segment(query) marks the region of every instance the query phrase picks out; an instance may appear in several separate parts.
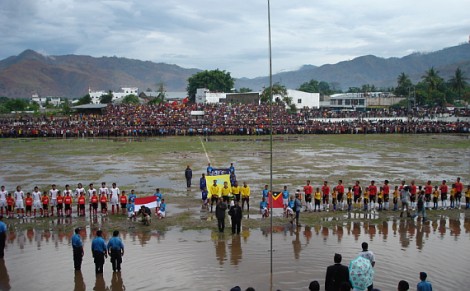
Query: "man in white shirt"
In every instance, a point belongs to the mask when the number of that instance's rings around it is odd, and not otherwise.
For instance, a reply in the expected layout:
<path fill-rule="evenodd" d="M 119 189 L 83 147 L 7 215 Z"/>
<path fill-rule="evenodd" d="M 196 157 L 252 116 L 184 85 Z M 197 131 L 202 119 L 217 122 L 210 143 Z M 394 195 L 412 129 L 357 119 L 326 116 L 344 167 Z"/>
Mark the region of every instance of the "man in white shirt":
<path fill-rule="evenodd" d="M 110 188 L 110 193 L 111 197 L 110 198 L 112 210 L 112 214 L 114 214 L 115 213 L 115 209 L 116 207 L 116 212 L 118 215 L 119 213 L 119 200 L 120 190 L 116 185 L 116 183 L 113 183 L 112 186 L 111 190 Z"/>
<path fill-rule="evenodd" d="M 2 185 L 0 189 L 0 215 L 2 215 L 3 217 L 4 212 L 4 208 L 6 213 L 7 208 L 7 204 L 6 199 L 8 195 L 8 191 L 5 190 L 5 186 Z"/>
<path fill-rule="evenodd" d="M 362 250 L 358 255 L 365 258 L 369 260 L 373 268 L 375 265 L 375 256 L 373 252 L 369 250 L 368 249 L 368 244 L 367 242 L 363 242 L 362 245 Z M 372 284 L 366 289 L 369 291 L 373 290 L 373 284 Z"/>
<path fill-rule="evenodd" d="M 21 217 L 25 216 L 24 215 L 24 193 L 21 189 L 21 186 L 17 186 L 15 193 L 14 191 L 15 206 L 17 210 L 17 218 L 20 218 L 20 211 L 21 213 Z"/>
<path fill-rule="evenodd" d="M 80 183 L 78 183 L 77 188 L 75 190 L 74 197 L 76 201 L 78 201 L 78 197 L 83 193 L 85 196 L 85 190 L 82 184 Z M 80 212 L 79 210 L 79 206 L 78 202 L 77 203 L 77 216 Z"/>
<path fill-rule="evenodd" d="M 41 193 L 38 188 L 38 186 L 35 186 L 33 192 L 32 191 L 33 205 L 33 214 L 35 218 L 37 214 L 37 211 L 39 210 L 41 217 L 42 215 L 42 208 L 41 197 Z"/>
<path fill-rule="evenodd" d="M 59 190 L 57 189 L 55 184 L 52 184 L 52 189 L 49 190 L 49 195 L 51 199 L 51 204 L 50 202 L 51 208 L 51 216 L 54 216 L 54 207 L 57 206 L 57 194 Z"/>
<path fill-rule="evenodd" d="M 91 215 L 92 208 L 91 197 L 92 197 L 95 192 L 96 194 L 96 189 L 94 189 L 93 183 L 90 183 L 89 186 L 89 188 L 87 192 L 88 196 L 89 206 L 89 211 Z"/>

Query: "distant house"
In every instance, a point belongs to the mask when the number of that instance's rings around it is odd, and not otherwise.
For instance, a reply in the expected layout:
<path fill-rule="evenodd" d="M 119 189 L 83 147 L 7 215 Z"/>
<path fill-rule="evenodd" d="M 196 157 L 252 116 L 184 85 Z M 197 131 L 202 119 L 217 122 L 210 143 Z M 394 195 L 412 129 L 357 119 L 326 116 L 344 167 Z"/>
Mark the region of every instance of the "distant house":
<path fill-rule="evenodd" d="M 45 105 L 47 101 L 47 98 L 46 97 L 42 97 L 38 95 L 40 94 L 34 93 L 31 98 L 31 102 L 35 102 L 37 103 L 41 106 Z"/>
<path fill-rule="evenodd" d="M 112 101 L 113 102 L 122 98 L 129 95 L 133 95 L 138 96 L 138 88 L 136 87 L 124 87 L 118 92 L 112 92 L 113 96 Z M 89 88 L 88 94 L 90 95 L 92 104 L 99 104 L 101 100 L 101 96 L 106 95 L 110 93 L 103 90 L 95 91 L 93 91 Z"/>
<path fill-rule="evenodd" d="M 187 97 L 187 92 L 183 91 L 171 91 L 169 92 L 164 92 L 165 96 L 164 99 L 168 101 L 180 101 Z M 139 95 L 140 98 L 144 100 L 149 101 L 153 98 L 155 98 L 159 96 L 160 92 L 156 91 L 144 91 L 146 92 L 141 92 Z"/>
<path fill-rule="evenodd" d="M 244 93 L 227 93 L 226 96 L 225 101 L 226 103 L 237 104 L 259 104 L 260 102 L 260 93 L 258 92 L 248 92 Z"/>
<path fill-rule="evenodd" d="M 367 106 L 366 98 L 363 93 L 340 93 L 338 94 L 334 94 L 330 96 L 330 109 L 335 110 L 342 110 L 361 111 L 365 111 Z"/>
<path fill-rule="evenodd" d="M 227 93 L 217 92 L 210 92 L 210 90 L 205 88 L 198 88 L 196 92 L 195 100 L 197 104 L 204 103 L 220 103 L 225 102 L 226 97 Z"/>
<path fill-rule="evenodd" d="M 308 108 L 310 109 L 315 108 L 319 108 L 320 106 L 320 94 L 318 93 L 310 93 L 296 90 L 288 89 L 287 92 L 287 96 L 291 98 L 292 98 L 292 104 L 293 104 L 299 109 L 304 108 Z"/>

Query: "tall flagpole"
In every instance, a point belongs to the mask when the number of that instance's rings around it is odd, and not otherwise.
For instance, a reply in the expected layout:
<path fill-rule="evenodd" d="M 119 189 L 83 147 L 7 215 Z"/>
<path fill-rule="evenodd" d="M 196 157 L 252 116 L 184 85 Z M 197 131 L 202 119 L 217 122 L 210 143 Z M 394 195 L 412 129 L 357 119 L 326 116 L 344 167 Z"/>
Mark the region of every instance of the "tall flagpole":
<path fill-rule="evenodd" d="M 273 97 L 272 86 L 272 59 L 271 36 L 271 31 L 270 8 L 270 0 L 268 0 L 268 28 L 269 34 L 268 32 L 269 38 L 269 110 L 270 132 L 270 194 L 271 192 L 270 199 L 270 213 L 271 211 L 270 220 L 271 235 L 270 238 L 270 259 L 271 289 L 272 287 L 273 263 L 273 134 L 272 101 Z"/>

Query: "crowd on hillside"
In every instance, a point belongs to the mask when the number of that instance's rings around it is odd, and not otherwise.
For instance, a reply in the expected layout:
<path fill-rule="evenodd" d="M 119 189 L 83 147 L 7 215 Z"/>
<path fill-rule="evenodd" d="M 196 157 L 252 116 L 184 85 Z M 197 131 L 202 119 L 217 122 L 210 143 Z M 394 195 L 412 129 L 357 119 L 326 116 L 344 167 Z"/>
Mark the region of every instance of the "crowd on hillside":
<path fill-rule="evenodd" d="M 439 107 L 427 108 L 415 108 L 409 111 L 404 109 L 386 109 L 364 112 L 339 112 L 326 109 L 303 109 L 291 115 L 284 106 L 274 104 L 271 108 L 267 105 L 201 104 L 167 104 L 156 105 L 108 105 L 103 113 L 76 113 L 65 116 L 16 115 L 0 117 L 0 137 L 82 137 L 113 136 L 150 136 L 173 135 L 214 134 L 226 135 L 233 134 L 241 135 L 268 134 L 270 130 L 270 110 L 272 115 L 273 134 L 329 134 L 390 133 L 470 133 L 470 122 L 458 119 L 462 117 L 470 117 L 470 109 L 451 109 Z M 437 121 L 435 117 L 455 117 L 453 121 Z M 343 118 L 338 122 L 332 122 L 330 118 Z M 204 112 L 203 116 L 191 114 L 198 111 Z M 387 120 L 378 119 L 383 117 L 392 118 Z"/>

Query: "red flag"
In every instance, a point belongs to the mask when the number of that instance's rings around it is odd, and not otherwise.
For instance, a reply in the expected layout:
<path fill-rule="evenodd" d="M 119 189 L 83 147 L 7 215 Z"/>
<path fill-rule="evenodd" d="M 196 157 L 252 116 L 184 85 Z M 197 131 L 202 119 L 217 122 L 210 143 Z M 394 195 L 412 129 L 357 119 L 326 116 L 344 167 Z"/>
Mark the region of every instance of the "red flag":
<path fill-rule="evenodd" d="M 135 198 L 134 202 L 135 204 L 135 211 L 138 212 L 142 205 L 144 205 L 149 208 L 156 208 L 157 204 L 156 203 L 156 197 L 152 195 L 152 196 L 141 197 L 139 198 Z"/>
<path fill-rule="evenodd" d="M 272 198 L 272 207 L 275 208 L 283 208 L 284 206 L 283 204 L 282 193 L 280 192 L 277 193 L 275 192 Z M 271 193 L 269 193 L 268 198 L 268 203 L 271 203 L 271 197 L 270 199 Z"/>

